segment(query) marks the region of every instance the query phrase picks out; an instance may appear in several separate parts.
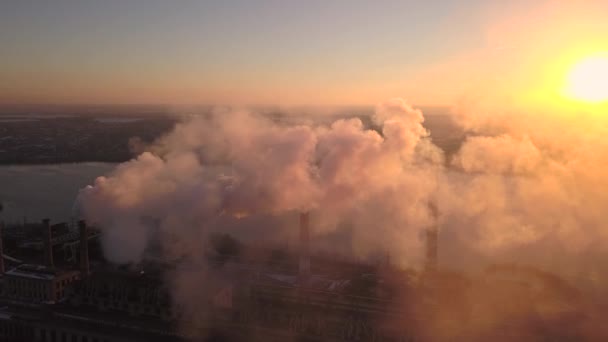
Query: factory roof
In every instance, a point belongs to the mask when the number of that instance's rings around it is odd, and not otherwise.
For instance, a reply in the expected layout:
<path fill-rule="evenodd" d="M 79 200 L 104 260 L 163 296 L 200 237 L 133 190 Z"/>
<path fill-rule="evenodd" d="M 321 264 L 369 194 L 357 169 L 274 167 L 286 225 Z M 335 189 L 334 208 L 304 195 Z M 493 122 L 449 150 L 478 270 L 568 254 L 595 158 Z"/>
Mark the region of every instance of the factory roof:
<path fill-rule="evenodd" d="M 37 321 L 41 324 L 51 326 L 56 329 L 66 328 L 85 331 L 89 333 L 98 333 L 106 335 L 123 337 L 131 341 L 179 341 L 177 331 L 173 323 L 146 317 L 133 317 L 119 312 L 101 313 L 81 308 L 77 310 L 58 304 L 51 307 L 40 308 L 22 307 L 6 307 L 0 308 L 0 319 L 24 319 L 30 321 Z"/>
<path fill-rule="evenodd" d="M 297 276 L 291 275 L 277 274 L 267 273 L 264 274 L 265 280 L 269 280 L 285 286 L 302 286 L 307 288 L 328 291 L 341 291 L 352 282 L 348 279 L 332 279 L 318 275 L 311 275 L 305 279 L 301 279 Z"/>
<path fill-rule="evenodd" d="M 76 271 L 72 271 L 58 270 L 54 268 L 50 268 L 46 266 L 40 265 L 28 264 L 24 264 L 16 267 L 6 272 L 6 275 L 11 276 L 43 280 L 51 280 L 60 275 L 65 274 L 71 272 L 78 272 Z"/>

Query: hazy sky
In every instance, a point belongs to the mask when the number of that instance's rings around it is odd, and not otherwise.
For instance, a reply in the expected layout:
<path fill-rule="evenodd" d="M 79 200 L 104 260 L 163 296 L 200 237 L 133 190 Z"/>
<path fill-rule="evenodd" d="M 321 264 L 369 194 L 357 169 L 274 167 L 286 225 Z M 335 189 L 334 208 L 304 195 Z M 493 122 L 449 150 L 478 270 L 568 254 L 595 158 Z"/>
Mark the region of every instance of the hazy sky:
<path fill-rule="evenodd" d="M 495 37 L 493 28 L 497 22 L 517 27 L 520 19 L 527 25 L 542 22 L 555 3 L 539 1 L 494 1 L 472 0 L 414 1 L 206 1 L 107 0 L 103 1 L 69 0 L 40 1 L 7 0 L 0 2 L 0 103 L 232 103 L 255 104 L 371 104 L 393 96 L 402 96 L 422 104 L 446 104 L 463 95 L 476 63 L 472 56 L 488 61 L 488 51 L 493 54 L 515 48 Z"/>

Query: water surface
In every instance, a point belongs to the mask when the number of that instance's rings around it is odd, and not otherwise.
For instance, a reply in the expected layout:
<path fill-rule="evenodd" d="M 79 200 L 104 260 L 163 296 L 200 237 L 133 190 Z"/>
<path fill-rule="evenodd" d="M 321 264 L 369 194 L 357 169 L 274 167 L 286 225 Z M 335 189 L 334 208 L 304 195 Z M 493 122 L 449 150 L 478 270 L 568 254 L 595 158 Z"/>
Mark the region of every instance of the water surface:
<path fill-rule="evenodd" d="M 37 221 L 48 217 L 54 222 L 66 221 L 70 219 L 72 206 L 79 189 L 87 185 L 92 184 L 96 177 L 109 173 L 117 165 L 113 163 L 75 163 L 71 164 L 31 165 L 0 166 L 0 200 L 4 206 L 4 210 L 0 214 L 4 221 L 8 222 Z"/>

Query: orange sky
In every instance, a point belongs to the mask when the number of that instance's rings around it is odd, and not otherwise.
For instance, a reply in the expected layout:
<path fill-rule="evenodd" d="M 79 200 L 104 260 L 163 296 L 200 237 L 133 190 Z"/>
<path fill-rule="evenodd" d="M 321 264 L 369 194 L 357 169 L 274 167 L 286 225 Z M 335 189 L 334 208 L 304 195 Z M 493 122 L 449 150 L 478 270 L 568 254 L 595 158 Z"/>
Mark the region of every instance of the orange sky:
<path fill-rule="evenodd" d="M 54 18 L 29 18 L 31 9 L 5 9 L 4 14 L 21 13 L 30 23 L 9 26 L 16 35 L 11 40 L 5 27 L 0 39 L 8 52 L 8 60 L 0 66 L 0 103 L 117 104 L 131 103 L 208 104 L 361 105 L 373 104 L 397 95 L 419 105 L 449 105 L 464 99 L 478 98 L 527 103 L 552 104 L 556 102 L 568 69 L 579 59 L 598 51 L 608 51 L 608 4 L 599 2 L 533 2 L 514 2 L 508 5 L 497 2 L 471 1 L 443 9 L 436 5 L 411 5 L 396 9 L 390 7 L 318 8 L 299 17 L 296 9 L 260 9 L 270 22 L 267 26 L 237 14 L 221 18 L 210 27 L 184 26 L 189 17 L 183 12 L 168 13 L 152 8 L 144 19 L 132 13 L 112 24 L 111 19 L 119 15 L 109 11 L 100 15 L 98 26 L 92 28 L 74 18 L 91 15 L 92 8 L 68 14 L 73 23 L 64 27 Z M 154 31 L 154 27 L 143 27 L 151 15 L 161 24 L 167 19 L 164 31 Z M 251 37 L 236 23 L 224 23 L 236 18 L 253 26 Z M 41 33 L 27 27 L 50 30 L 54 36 L 39 38 Z M 234 14 L 238 8 L 229 8 Z"/>

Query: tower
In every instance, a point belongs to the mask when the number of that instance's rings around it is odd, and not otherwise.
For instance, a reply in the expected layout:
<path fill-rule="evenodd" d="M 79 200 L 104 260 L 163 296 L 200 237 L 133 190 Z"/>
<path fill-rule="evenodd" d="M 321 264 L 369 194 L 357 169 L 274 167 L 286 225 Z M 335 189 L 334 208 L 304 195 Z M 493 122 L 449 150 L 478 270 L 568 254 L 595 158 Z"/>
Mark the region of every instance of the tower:
<path fill-rule="evenodd" d="M 88 232 L 85 220 L 80 220 L 78 223 L 80 239 L 80 253 L 79 257 L 80 265 L 80 269 L 83 277 L 90 273 L 89 259 L 88 246 Z"/>
<path fill-rule="evenodd" d="M 299 275 L 300 279 L 306 279 L 310 274 L 310 243 L 309 212 L 302 212 L 300 215 L 300 245 L 299 268 Z"/>
<path fill-rule="evenodd" d="M 426 230 L 426 250 L 425 271 L 429 272 L 433 272 L 437 269 L 438 255 L 438 211 L 435 203 L 431 202 L 429 204 L 429 210 L 431 214 L 432 218 L 432 223 Z"/>
<path fill-rule="evenodd" d="M 52 239 L 52 234 L 51 227 L 49 219 L 45 219 L 41 222 L 43 222 L 43 233 L 42 231 L 43 239 L 43 247 L 45 255 L 45 263 L 47 267 L 54 268 L 53 252 Z"/>

